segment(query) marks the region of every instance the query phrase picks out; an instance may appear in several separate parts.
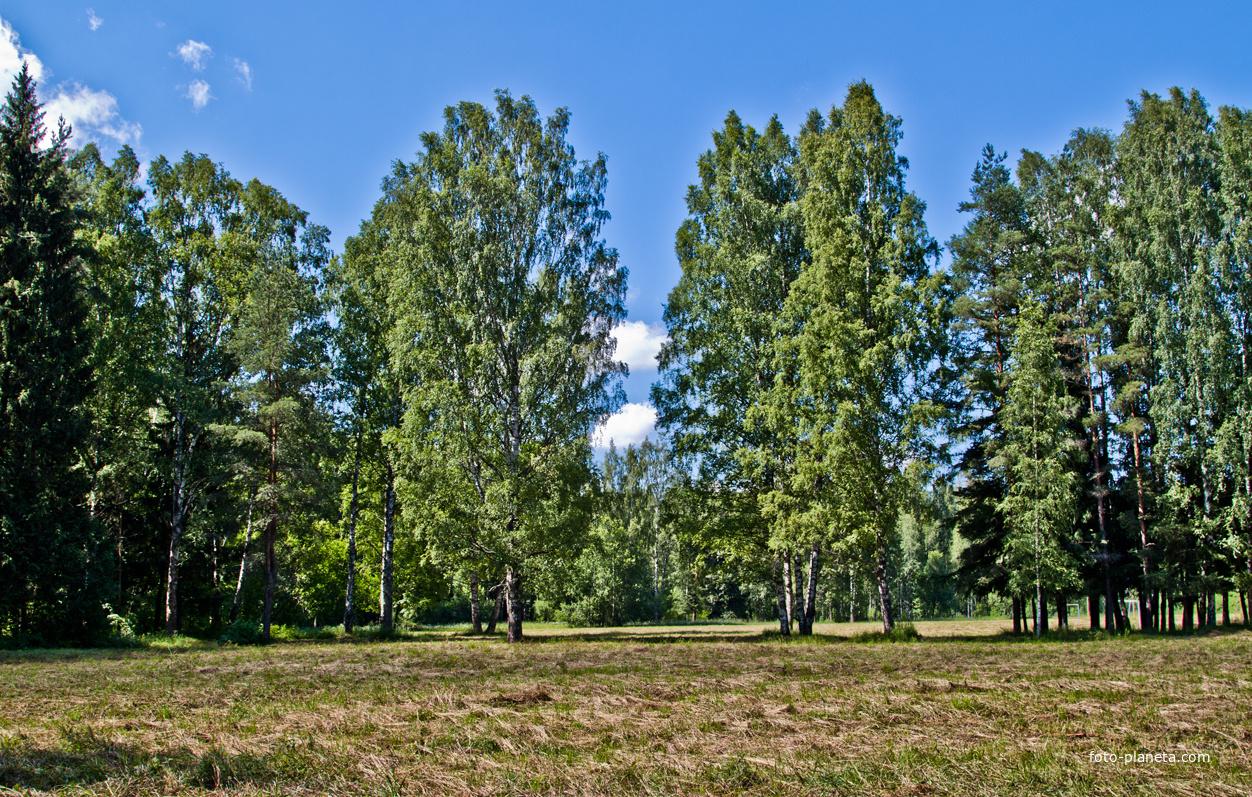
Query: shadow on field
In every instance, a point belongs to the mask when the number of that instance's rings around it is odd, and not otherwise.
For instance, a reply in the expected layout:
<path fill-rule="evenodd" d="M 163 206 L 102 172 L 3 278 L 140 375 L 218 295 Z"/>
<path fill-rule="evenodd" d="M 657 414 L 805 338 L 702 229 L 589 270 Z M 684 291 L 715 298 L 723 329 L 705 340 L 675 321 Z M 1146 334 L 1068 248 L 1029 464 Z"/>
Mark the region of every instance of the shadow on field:
<path fill-rule="evenodd" d="M 46 749 L 19 737 L 0 740 L 0 789 L 26 789 L 48 791 L 74 786 L 86 786 L 110 780 L 174 780 L 188 785 L 213 789 L 240 784 L 265 785 L 278 780 L 280 775 L 265 759 L 247 754 L 228 754 L 214 747 L 199 756 L 186 748 L 178 748 L 162 754 L 153 754 L 136 747 L 103 739 L 89 729 L 85 731 L 63 731 L 62 749 Z"/>

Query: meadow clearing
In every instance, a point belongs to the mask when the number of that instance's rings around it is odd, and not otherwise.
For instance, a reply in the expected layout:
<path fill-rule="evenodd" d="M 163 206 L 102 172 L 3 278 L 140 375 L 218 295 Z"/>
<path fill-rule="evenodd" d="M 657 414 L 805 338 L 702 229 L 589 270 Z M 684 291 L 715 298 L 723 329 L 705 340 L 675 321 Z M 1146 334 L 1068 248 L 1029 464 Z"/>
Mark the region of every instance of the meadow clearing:
<path fill-rule="evenodd" d="M 921 642 L 871 643 L 856 639 L 874 624 L 818 625 L 816 637 L 780 639 L 764 625 L 744 624 L 585 630 L 529 625 L 524 645 L 467 635 L 460 629 L 416 632 L 391 641 L 330 640 L 238 647 L 189 642 L 135 649 L 0 652 L 0 794 L 199 794 L 464 795 L 777 794 L 1004 795 L 1249 794 L 1252 783 L 1252 630 L 1220 629 L 1188 636 L 1103 638 L 1086 632 L 1040 641 L 1005 636 L 1004 621 L 920 622 Z"/>

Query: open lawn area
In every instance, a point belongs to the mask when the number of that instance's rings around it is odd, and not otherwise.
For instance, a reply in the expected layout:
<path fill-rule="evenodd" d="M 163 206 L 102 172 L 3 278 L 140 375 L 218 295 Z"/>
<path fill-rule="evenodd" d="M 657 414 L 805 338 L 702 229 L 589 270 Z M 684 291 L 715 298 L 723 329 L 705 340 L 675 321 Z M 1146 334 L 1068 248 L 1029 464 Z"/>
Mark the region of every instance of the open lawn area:
<path fill-rule="evenodd" d="M 818 625 L 818 637 L 784 640 L 750 624 L 579 630 L 527 626 L 528 642 L 515 646 L 454 631 L 416 633 L 388 642 L 340 641 L 293 642 L 264 647 L 222 647 L 201 643 L 139 649 L 0 653 L 0 794 L 38 792 L 110 794 L 504 794 L 993 795 L 1252 794 L 1252 631 L 1221 630 L 1193 636 L 1017 640 L 1000 635 L 1003 621 L 919 623 L 920 643 L 865 643 L 852 637 L 874 625 Z"/>

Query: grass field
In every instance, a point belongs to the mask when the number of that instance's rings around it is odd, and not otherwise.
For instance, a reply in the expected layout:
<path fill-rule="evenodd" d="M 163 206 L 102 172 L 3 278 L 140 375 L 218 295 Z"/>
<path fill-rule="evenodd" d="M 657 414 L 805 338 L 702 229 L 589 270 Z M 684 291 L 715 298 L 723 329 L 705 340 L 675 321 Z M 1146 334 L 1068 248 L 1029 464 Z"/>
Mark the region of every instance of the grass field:
<path fill-rule="evenodd" d="M 922 642 L 870 644 L 849 638 L 874 626 L 820 625 L 816 638 L 782 640 L 759 625 L 652 627 L 590 631 L 527 626 L 529 641 L 521 646 L 449 632 L 419 633 L 393 642 L 301 642 L 238 648 L 200 644 L 129 650 L 0 653 L 0 794 L 44 791 L 103 794 L 621 794 L 853 795 L 1150 794 L 1252 794 L 1252 632 L 1222 630 L 1194 636 L 1016 640 L 998 635 L 1002 621 L 919 623 Z"/>

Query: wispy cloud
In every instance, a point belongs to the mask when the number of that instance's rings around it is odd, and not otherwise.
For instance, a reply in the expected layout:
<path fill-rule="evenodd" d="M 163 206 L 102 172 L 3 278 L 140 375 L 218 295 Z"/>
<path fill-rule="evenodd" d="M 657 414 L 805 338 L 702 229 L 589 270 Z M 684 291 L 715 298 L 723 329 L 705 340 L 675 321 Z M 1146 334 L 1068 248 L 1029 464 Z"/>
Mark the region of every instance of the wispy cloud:
<path fill-rule="evenodd" d="M 249 92 L 252 90 L 252 70 L 249 64 L 241 59 L 235 58 L 233 61 L 234 68 L 239 74 L 238 81 L 244 85 Z"/>
<path fill-rule="evenodd" d="M 189 39 L 177 47 L 177 53 L 187 65 L 197 72 L 204 70 L 208 60 L 212 55 L 212 48 L 205 43 Z"/>
<path fill-rule="evenodd" d="M 213 97 L 210 91 L 210 84 L 203 80 L 195 79 L 189 84 L 187 92 L 183 95 L 192 101 L 193 107 L 196 111 L 203 109 Z"/>
<path fill-rule="evenodd" d="M 87 11 L 89 25 L 91 30 L 94 31 L 98 30 L 103 25 L 104 20 L 96 15 L 92 8 L 88 8 Z"/>
<path fill-rule="evenodd" d="M 657 368 L 656 356 L 668 338 L 664 327 L 660 325 L 650 325 L 640 321 L 631 321 L 622 324 L 613 329 L 613 334 L 617 342 L 615 359 L 626 363 L 632 371 L 645 371 Z"/>
<path fill-rule="evenodd" d="M 654 435 L 657 415 L 655 409 L 650 405 L 627 403 L 616 413 L 608 417 L 602 424 L 597 427 L 592 436 L 592 445 L 598 449 L 607 449 L 611 441 L 617 447 L 640 444 L 648 437 Z"/>
<path fill-rule="evenodd" d="M 20 70 L 23 63 L 27 64 L 30 75 L 38 82 L 41 101 L 44 105 L 46 131 L 54 132 L 61 118 L 72 127 L 71 145 L 80 146 L 87 141 L 109 139 L 119 145 L 128 144 L 137 147 L 142 133 L 141 125 L 127 121 L 121 116 L 116 98 L 107 91 L 95 90 L 77 83 L 50 85 L 44 83 L 51 74 L 36 55 L 21 47 L 18 34 L 7 21 L 0 19 L 0 77 L 6 90 Z"/>

